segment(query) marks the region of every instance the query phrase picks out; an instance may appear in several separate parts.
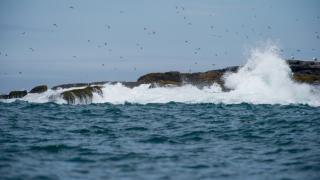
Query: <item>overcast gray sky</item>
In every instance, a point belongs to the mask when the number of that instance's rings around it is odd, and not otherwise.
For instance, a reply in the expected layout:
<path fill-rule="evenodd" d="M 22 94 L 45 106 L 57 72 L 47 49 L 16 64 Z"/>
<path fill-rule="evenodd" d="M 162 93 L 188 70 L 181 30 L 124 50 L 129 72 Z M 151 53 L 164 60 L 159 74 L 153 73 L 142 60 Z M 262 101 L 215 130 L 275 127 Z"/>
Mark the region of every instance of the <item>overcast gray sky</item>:
<path fill-rule="evenodd" d="M 296 59 L 312 59 L 312 57 L 320 57 L 320 1 L 314 0 L 264 0 L 232 1 L 216 0 L 89 0 L 0 0 L 0 92 L 7 92 L 13 89 L 29 89 L 38 84 L 46 84 L 50 86 L 64 83 L 109 80 L 121 80 L 134 81 L 141 75 L 149 72 L 177 70 L 186 72 L 205 71 L 226 66 L 243 64 L 247 56 L 247 50 L 269 40 L 276 42 L 284 50 L 283 57 L 295 56 Z"/>

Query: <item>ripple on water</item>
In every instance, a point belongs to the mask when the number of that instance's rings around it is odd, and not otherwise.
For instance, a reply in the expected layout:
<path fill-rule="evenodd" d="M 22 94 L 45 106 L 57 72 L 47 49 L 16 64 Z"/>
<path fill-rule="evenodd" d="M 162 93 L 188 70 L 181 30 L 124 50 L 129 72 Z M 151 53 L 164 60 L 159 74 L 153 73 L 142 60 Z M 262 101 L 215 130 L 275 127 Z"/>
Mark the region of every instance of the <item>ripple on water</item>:
<path fill-rule="evenodd" d="M 266 105 L 238 104 L 234 105 L 218 104 L 189 104 L 177 103 L 140 105 L 127 103 L 123 105 L 99 104 L 70 106 L 51 103 L 36 104 L 17 101 L 12 103 L 0 103 L 0 177 L 6 179 L 74 179 L 101 179 L 114 177 L 124 179 L 157 179 L 174 177 L 180 179 L 319 179 L 320 163 L 319 151 L 320 147 L 320 113 L 319 108 L 302 105 Z"/>

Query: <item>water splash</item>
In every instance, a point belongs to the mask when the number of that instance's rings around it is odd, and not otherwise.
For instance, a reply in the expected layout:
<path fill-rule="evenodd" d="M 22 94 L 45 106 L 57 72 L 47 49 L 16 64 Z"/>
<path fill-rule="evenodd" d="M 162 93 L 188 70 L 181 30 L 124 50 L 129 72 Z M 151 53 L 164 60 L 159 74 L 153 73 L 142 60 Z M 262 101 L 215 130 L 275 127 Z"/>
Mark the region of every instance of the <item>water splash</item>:
<path fill-rule="evenodd" d="M 278 53 L 279 51 L 277 47 L 273 45 L 263 48 L 253 49 L 247 63 L 236 73 L 228 74 L 225 75 L 225 86 L 234 90 L 229 93 L 229 98 L 233 97 L 234 100 L 240 102 L 246 102 L 258 104 L 308 104 L 319 105 L 319 90 L 312 86 L 307 84 L 297 83 L 292 80 L 292 74 L 291 70 L 284 59 L 281 58 Z"/>

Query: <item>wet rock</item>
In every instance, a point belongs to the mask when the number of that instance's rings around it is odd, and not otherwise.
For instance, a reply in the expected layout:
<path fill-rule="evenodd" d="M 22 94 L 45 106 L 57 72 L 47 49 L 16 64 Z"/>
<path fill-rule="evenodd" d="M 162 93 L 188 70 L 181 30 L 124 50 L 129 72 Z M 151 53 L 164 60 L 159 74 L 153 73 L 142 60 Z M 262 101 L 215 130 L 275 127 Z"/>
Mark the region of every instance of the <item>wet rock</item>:
<path fill-rule="evenodd" d="M 23 91 L 11 91 L 9 94 L 9 99 L 14 98 L 21 98 L 27 95 L 27 91 L 25 90 Z"/>
<path fill-rule="evenodd" d="M 320 84 L 320 76 L 318 75 L 311 74 L 307 74 L 295 73 L 297 74 L 293 74 L 293 79 L 296 81 L 304 83 L 313 84 Z"/>
<path fill-rule="evenodd" d="M 77 89 L 66 91 L 62 93 L 61 94 L 63 99 L 67 101 L 68 104 L 75 104 L 79 103 L 83 104 L 87 104 L 92 102 L 93 93 L 97 93 L 100 95 L 102 95 L 102 91 L 101 86 L 88 86 L 86 87 L 81 89 Z"/>
<path fill-rule="evenodd" d="M 0 99 L 9 99 L 9 95 L 0 95 Z"/>
<path fill-rule="evenodd" d="M 47 85 L 40 85 L 35 87 L 28 93 L 42 93 L 48 90 L 48 89 Z"/>

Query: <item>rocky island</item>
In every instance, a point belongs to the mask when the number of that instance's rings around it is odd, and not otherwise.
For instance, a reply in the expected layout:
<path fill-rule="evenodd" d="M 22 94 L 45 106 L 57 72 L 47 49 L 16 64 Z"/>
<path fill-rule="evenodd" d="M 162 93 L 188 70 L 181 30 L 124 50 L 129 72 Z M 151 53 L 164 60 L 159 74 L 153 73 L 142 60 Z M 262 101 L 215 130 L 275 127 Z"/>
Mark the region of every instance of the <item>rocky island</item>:
<path fill-rule="evenodd" d="M 121 83 L 125 86 L 129 88 L 133 88 L 138 86 L 142 84 L 150 84 L 150 88 L 159 87 L 181 86 L 185 84 L 191 84 L 200 88 L 211 85 L 215 83 L 219 84 L 222 88 L 222 90 L 227 91 L 228 89 L 224 86 L 223 75 L 227 72 L 237 72 L 240 66 L 234 66 L 221 69 L 206 71 L 207 72 L 186 73 L 182 73 L 177 71 L 173 71 L 161 73 L 150 73 L 139 77 L 137 81 L 133 82 L 129 82 L 107 81 L 87 83 L 82 83 L 64 84 L 52 87 L 51 89 L 54 90 L 70 88 L 75 88 L 61 92 L 60 96 L 70 104 L 74 104 L 76 99 L 84 100 L 92 98 L 94 92 L 102 95 L 102 85 L 106 83 L 114 84 Z M 314 61 L 291 60 L 287 60 L 287 62 L 292 71 L 292 79 L 298 82 L 312 84 L 320 84 L 320 62 Z M 6 95 L 0 95 L 0 99 L 22 98 L 29 93 L 45 93 L 48 89 L 47 85 L 41 85 L 35 87 L 28 92 L 26 90 L 20 91 L 12 91 Z"/>

